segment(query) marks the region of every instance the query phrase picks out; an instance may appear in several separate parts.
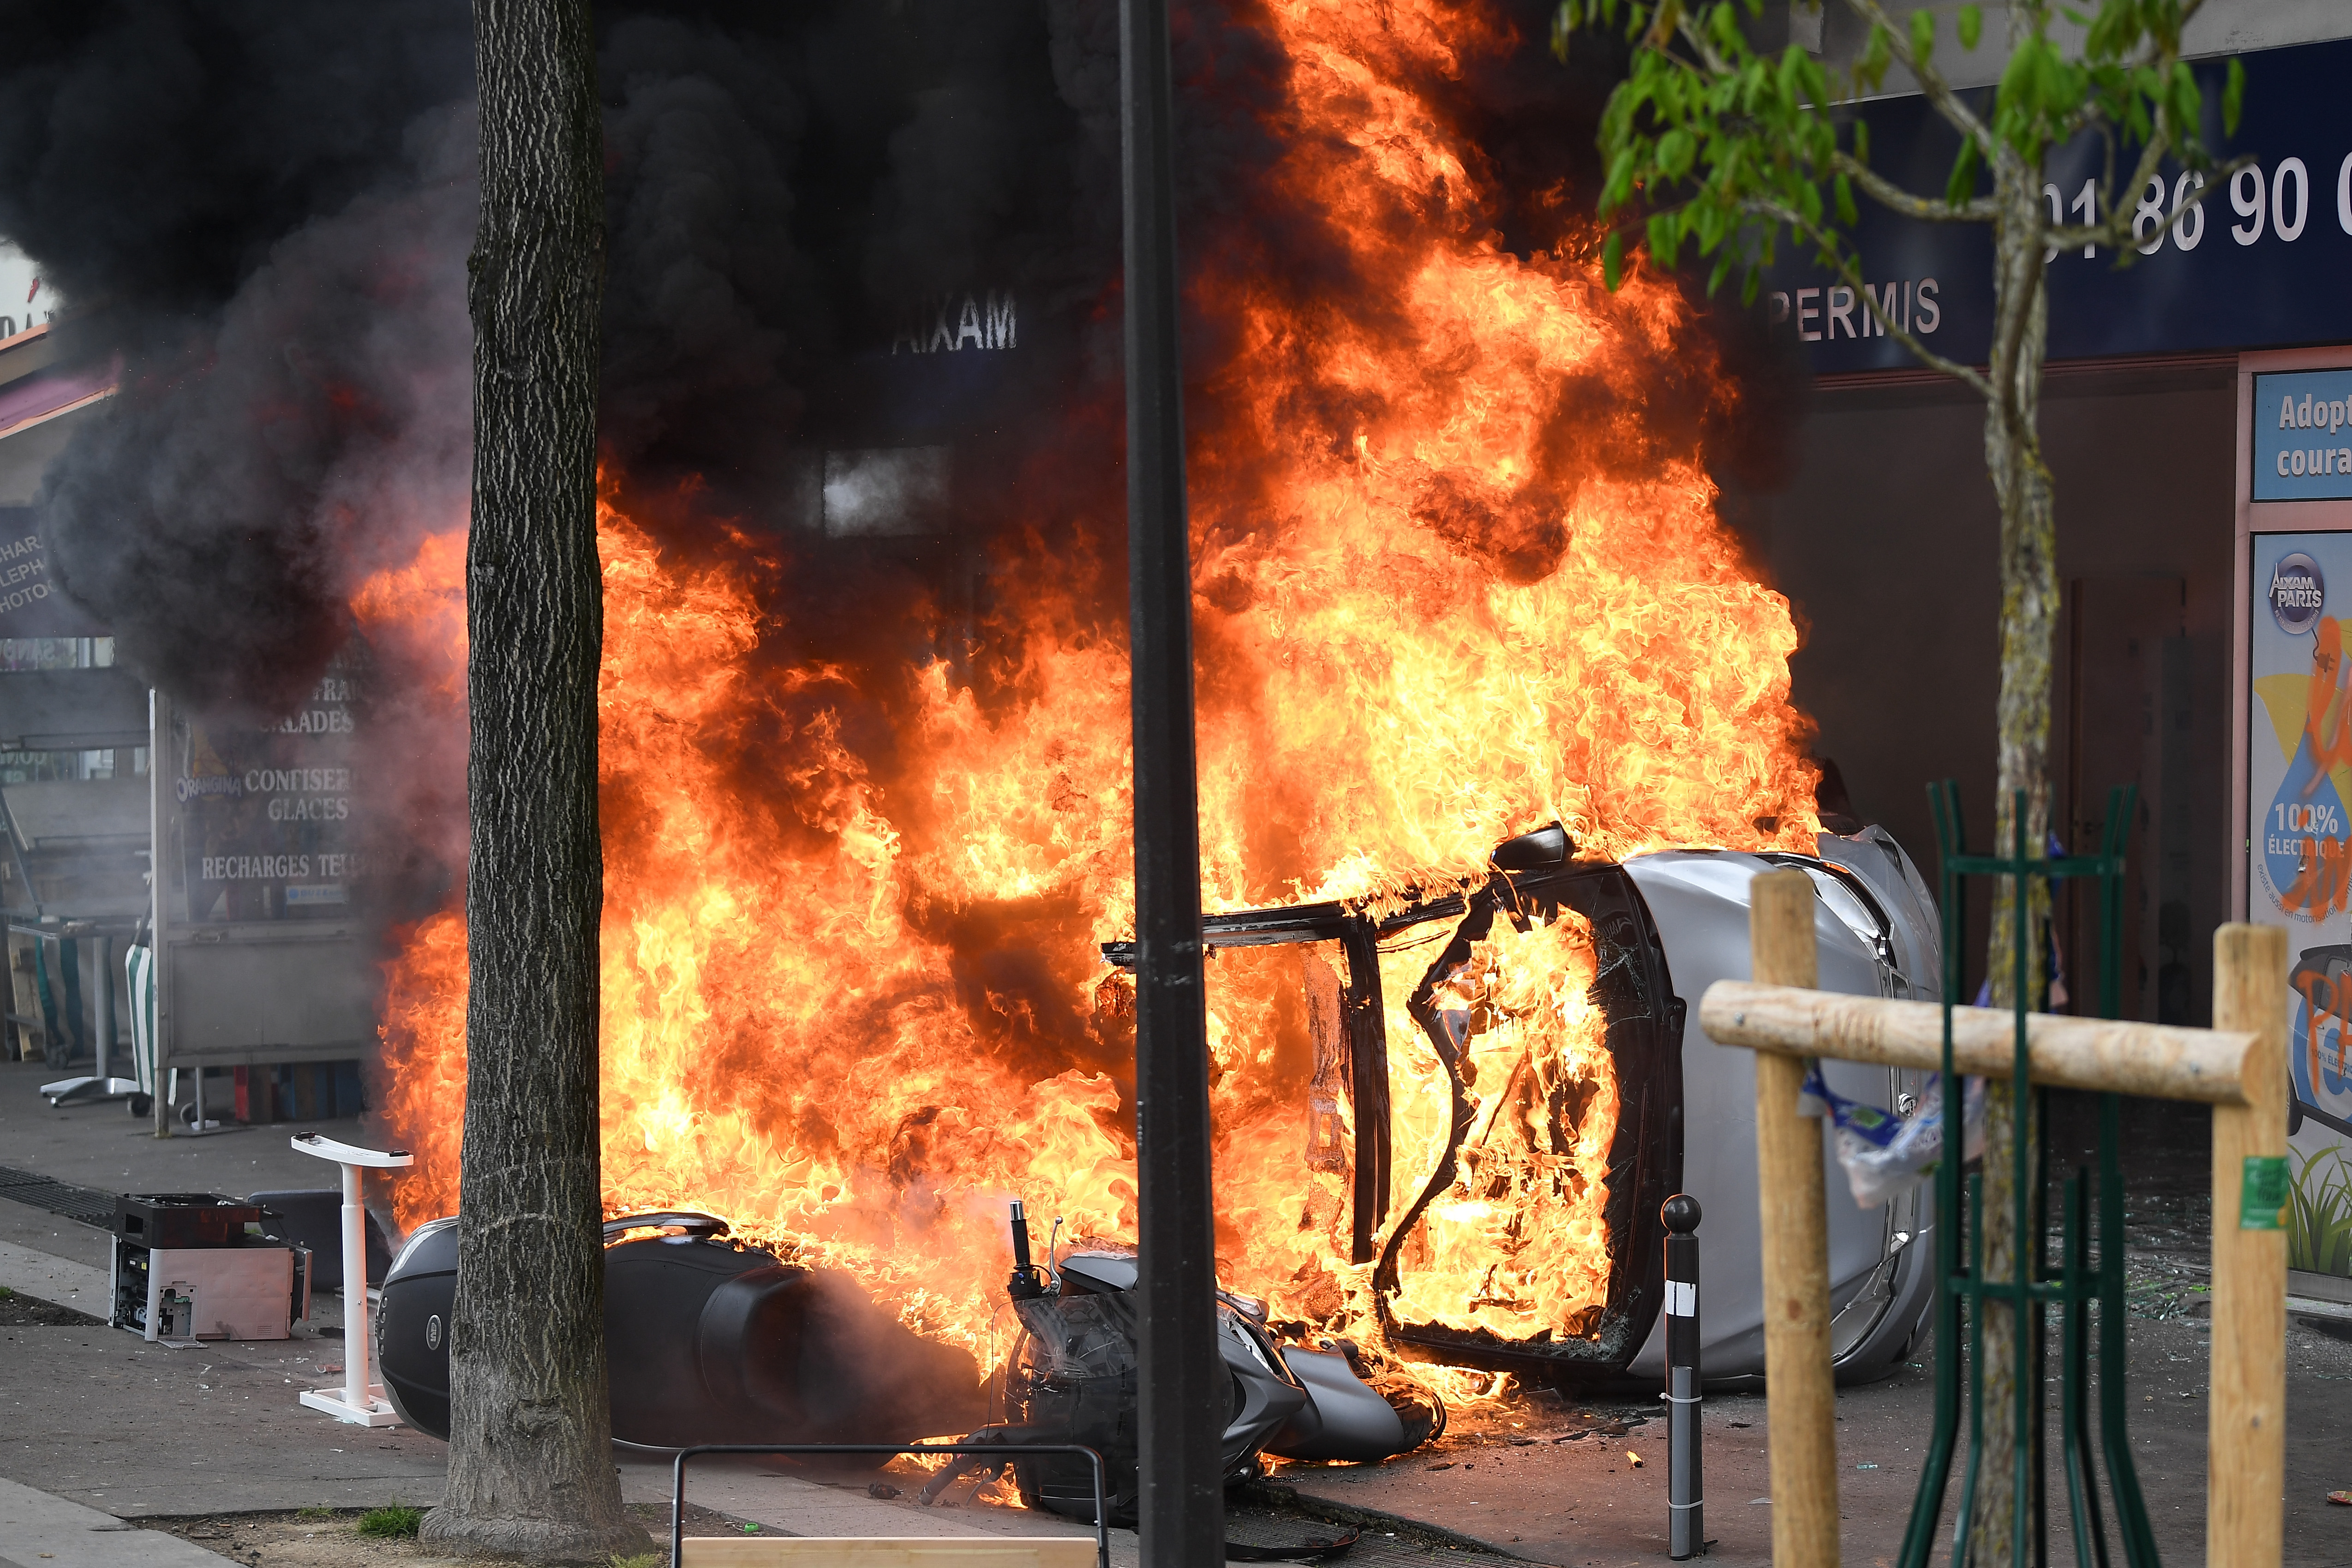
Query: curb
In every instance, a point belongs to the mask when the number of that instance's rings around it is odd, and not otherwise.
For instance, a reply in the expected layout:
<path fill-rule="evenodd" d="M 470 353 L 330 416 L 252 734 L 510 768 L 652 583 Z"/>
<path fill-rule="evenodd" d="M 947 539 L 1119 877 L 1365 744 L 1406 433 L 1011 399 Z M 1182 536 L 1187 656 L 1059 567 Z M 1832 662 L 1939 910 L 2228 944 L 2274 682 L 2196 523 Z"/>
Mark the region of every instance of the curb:
<path fill-rule="evenodd" d="M 1540 1564 L 1542 1561 L 1522 1555 L 1505 1546 L 1406 1517 L 1326 1499 L 1281 1483 L 1255 1481 L 1239 1490 L 1245 1500 L 1288 1510 L 1325 1522 L 1394 1531 L 1398 1536 L 1426 1545 L 1457 1551 L 1472 1551 L 1517 1562 Z"/>

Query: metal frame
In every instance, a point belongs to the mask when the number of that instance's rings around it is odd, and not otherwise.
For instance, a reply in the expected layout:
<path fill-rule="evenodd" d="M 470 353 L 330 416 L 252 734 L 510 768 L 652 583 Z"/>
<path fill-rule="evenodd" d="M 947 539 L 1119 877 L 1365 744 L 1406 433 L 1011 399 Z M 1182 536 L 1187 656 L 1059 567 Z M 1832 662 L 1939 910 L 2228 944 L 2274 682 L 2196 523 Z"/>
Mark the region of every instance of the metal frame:
<path fill-rule="evenodd" d="M 1661 939 L 1634 879 L 1618 862 L 1577 859 L 1563 834 L 1562 859 L 1551 865 L 1507 869 L 1491 864 L 1484 882 L 1375 911 L 1369 900 L 1328 900 L 1215 912 L 1201 919 L 1205 950 L 1329 942 L 1340 944 L 1349 967 L 1342 996 L 1358 1138 L 1352 1172 L 1351 1260 L 1370 1265 L 1382 1324 L 1394 1343 L 1452 1363 L 1545 1377 L 1596 1369 L 1610 1376 L 1626 1371 L 1626 1363 L 1551 1353 L 1553 1346 L 1397 1321 L 1391 1314 L 1401 1248 L 1421 1214 L 1454 1180 L 1457 1156 L 1473 1123 L 1453 1044 L 1440 1034 L 1428 1009 L 1430 988 L 1462 957 L 1463 929 L 1473 917 L 1522 923 L 1542 911 L 1576 908 L 1599 925 L 1604 917 L 1586 902 L 1617 897 L 1642 926 L 1637 987 L 1658 1000 L 1646 1016 L 1612 1016 L 1607 1027 L 1625 1108 L 1611 1153 L 1613 1180 L 1605 1210 L 1611 1235 L 1648 1239 L 1655 1208 L 1682 1181 L 1683 1144 L 1671 1117 L 1682 1100 L 1683 1002 L 1675 995 Z M 1453 938 L 1432 957 L 1404 1006 L 1449 1078 L 1453 1130 L 1443 1157 L 1393 1224 L 1386 1010 L 1378 944 L 1418 926 L 1457 921 Z M 1622 1330 L 1629 1359 L 1654 1329 L 1664 1291 L 1653 1248 L 1631 1243 L 1614 1248 L 1601 1334 Z M 1791 856 L 1787 862 L 1825 869 L 1883 918 L 1876 898 L 1855 874 L 1821 860 Z M 1124 941 L 1101 943 L 1104 960 L 1120 970 L 1135 970 L 1139 946 Z M 1633 1033 L 1646 1026 L 1660 1031 L 1655 1041 Z"/>
<path fill-rule="evenodd" d="M 113 987 L 118 939 L 126 947 L 135 942 L 144 921 L 135 919 L 65 919 L 53 925 L 22 919 L 0 910 L 0 921 L 9 935 L 21 934 L 43 941 L 88 942 L 93 946 L 96 989 L 92 997 L 93 1059 L 91 1074 L 42 1085 L 39 1091 L 55 1107 L 131 1099 L 141 1092 L 136 1079 L 119 1079 L 111 1073 L 111 1058 L 118 1041 Z M 28 1019 L 12 1011 L 4 1015 L 10 1025 L 30 1023 L 48 1034 L 47 1019 Z M 0 832 L 8 831 L 7 823 L 0 820 Z"/>
<path fill-rule="evenodd" d="M 214 1050 L 191 1050 L 182 1042 L 174 981 L 175 956 L 206 949 L 253 952 L 294 950 L 306 957 L 302 968 L 310 970 L 328 953 L 352 955 L 355 965 L 373 970 L 361 952 L 356 921 L 209 923 L 174 918 L 184 900 L 184 858 L 179 836 L 184 826 L 172 792 L 181 765 L 177 739 L 184 722 L 168 695 L 152 691 L 149 781 L 152 856 L 151 941 L 155 959 L 155 1068 L 159 1089 L 178 1070 L 195 1073 L 199 1128 L 174 1128 L 165 1093 L 154 1097 L 154 1128 L 159 1137 L 201 1129 L 204 1068 L 330 1062 L 372 1058 L 377 1047 L 373 1014 L 365 1031 L 323 1041 L 267 1043 Z"/>
<path fill-rule="evenodd" d="M 1941 900 L 1945 932 L 1941 1079 L 1946 1150 L 1937 1165 L 1937 1258 L 1936 1405 L 1932 1439 L 1899 1561 L 1904 1568 L 1926 1568 L 1948 1483 L 1959 1418 L 1961 1304 L 1974 1302 L 1967 1312 L 1969 1435 L 1953 1558 L 1965 1563 L 1986 1419 L 1982 1378 L 1983 1301 L 2004 1297 L 2012 1304 L 2016 1382 L 2011 1420 L 2020 1436 L 2015 1461 L 2012 1562 L 2041 1563 L 2046 1536 L 2042 1461 L 2043 1308 L 2061 1307 L 2062 1433 L 2068 1512 L 2077 1564 L 2107 1568 L 2109 1560 L 2091 1458 L 2089 1307 L 2098 1302 L 2099 1442 L 2128 1568 L 2158 1568 L 2158 1556 L 2129 1447 L 2126 1377 L 2123 1192 L 2119 1168 L 2120 1095 L 2100 1096 L 2097 1264 L 2090 1258 L 2088 1169 L 2079 1168 L 2066 1180 L 2061 1261 L 2050 1268 L 2048 1226 L 2034 1224 L 2035 1201 L 2046 1173 L 2047 1151 L 2021 1135 L 2012 1146 L 2016 1273 L 2000 1281 L 1988 1276 L 1981 1223 L 1982 1176 L 1961 1177 L 1966 1139 L 1963 1088 L 1953 1061 L 1952 1008 L 1962 984 L 1967 877 L 2013 878 L 2014 1094 L 2040 1118 L 2042 1091 L 2030 1088 L 2028 1036 L 2032 913 L 2026 881 L 2097 878 L 2101 898 L 2100 1017 L 2118 1016 L 2125 852 L 2137 791 L 2128 784 L 2109 792 L 2103 846 L 2098 855 L 2045 858 L 2028 855 L 2024 794 L 2013 797 L 2011 857 L 1969 855 L 1956 784 L 1946 781 L 1928 789 L 1941 854 Z"/>
<path fill-rule="evenodd" d="M 1045 1455 L 1082 1455 L 1089 1460 L 1094 1480 L 1097 1568 L 1110 1568 L 1105 1465 L 1099 1451 L 1083 1445 L 964 1443 L 883 1445 L 800 1444 L 791 1445 L 698 1445 L 677 1450 L 674 1460 L 670 1530 L 670 1568 L 681 1568 L 682 1526 L 686 1465 L 689 1458 L 709 1454 L 772 1455 L 902 1455 L 923 1454 L 1002 1456 Z"/>

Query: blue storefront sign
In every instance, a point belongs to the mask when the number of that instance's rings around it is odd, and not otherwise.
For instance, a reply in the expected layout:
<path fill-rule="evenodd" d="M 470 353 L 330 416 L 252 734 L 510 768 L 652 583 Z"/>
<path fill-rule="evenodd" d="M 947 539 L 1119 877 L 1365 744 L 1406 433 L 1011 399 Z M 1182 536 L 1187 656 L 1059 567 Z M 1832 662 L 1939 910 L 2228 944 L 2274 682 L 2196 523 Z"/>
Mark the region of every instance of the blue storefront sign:
<path fill-rule="evenodd" d="M 2198 68 L 2206 95 L 2209 142 L 2226 158 L 2252 158 L 2168 235 L 2162 226 L 2201 183 L 2171 163 L 2141 190 L 2116 194 L 2132 207 L 2135 235 L 2147 237 L 2121 268 L 2113 252 L 2077 250 L 2049 257 L 2049 353 L 2053 360 L 2158 353 L 2254 349 L 2352 341 L 2352 117 L 2343 85 L 2352 79 L 2352 39 L 2248 53 L 2243 115 L 2236 136 L 2223 139 L 2218 120 L 2225 66 L 2212 61 Z M 1868 287 L 1886 312 L 1937 353 L 1979 364 L 1990 353 L 1992 244 L 1985 225 L 1921 223 L 1897 217 L 1863 198 L 1856 243 Z M 1787 249 L 1765 287 L 1774 335 L 1797 340 L 1817 373 L 1913 367 L 1918 362 L 1878 327 L 1854 289 Z M 1953 162 L 1958 138 L 1920 98 L 1865 104 L 1874 166 L 1916 192 L 1941 192 Z M 2053 217 L 2073 223 L 2092 217 L 2106 149 L 2089 135 L 2051 158 L 2044 196 Z M 2129 149 L 2120 149 L 2116 162 L 2128 171 Z M 2295 497 L 2347 491 L 2294 490 Z"/>

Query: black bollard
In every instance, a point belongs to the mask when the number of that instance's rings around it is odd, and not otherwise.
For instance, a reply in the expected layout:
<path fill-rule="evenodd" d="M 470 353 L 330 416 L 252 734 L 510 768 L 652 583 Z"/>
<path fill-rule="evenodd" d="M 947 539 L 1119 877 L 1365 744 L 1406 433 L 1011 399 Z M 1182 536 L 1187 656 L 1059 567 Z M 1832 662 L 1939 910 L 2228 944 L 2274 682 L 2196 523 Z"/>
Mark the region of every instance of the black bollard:
<path fill-rule="evenodd" d="M 1667 1390 L 1663 1397 L 1669 1403 L 1668 1498 L 1670 1557 L 1678 1562 L 1697 1555 L 1704 1548 L 1703 1493 L 1700 1445 L 1700 1331 L 1698 1314 L 1698 1244 L 1695 1233 L 1702 1214 L 1696 1199 L 1678 1193 L 1662 1205 L 1661 1218 L 1668 1232 L 1664 1244 Z"/>

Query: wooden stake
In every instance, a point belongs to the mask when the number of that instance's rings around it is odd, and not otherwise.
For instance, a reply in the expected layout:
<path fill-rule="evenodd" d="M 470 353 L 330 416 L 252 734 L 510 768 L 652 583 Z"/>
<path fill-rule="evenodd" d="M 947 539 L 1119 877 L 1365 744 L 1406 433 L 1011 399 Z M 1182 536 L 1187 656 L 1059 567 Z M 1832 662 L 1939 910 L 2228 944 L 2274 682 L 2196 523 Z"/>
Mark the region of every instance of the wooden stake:
<path fill-rule="evenodd" d="M 1823 1143 L 1821 1121 L 1800 1114 L 1796 1106 L 1806 1069 L 1802 1059 L 1760 1052 L 1755 1058 L 1774 1563 L 1837 1568 L 1840 1545 L 1833 1376 L 1830 1344 Z M 1818 981 L 1814 887 L 1804 871 L 1790 869 L 1759 874 L 1751 884 L 1752 977 L 1762 984 L 1814 987 Z"/>
<path fill-rule="evenodd" d="M 2277 1568 L 2283 1555 L 2285 1234 L 2267 1210 L 2248 1215 L 2242 1203 L 2249 1160 L 2284 1160 L 2285 1135 L 2287 945 L 2284 928 L 2239 923 L 2221 926 L 2215 935 L 2214 1026 L 2257 1037 L 2242 1070 L 2247 1106 L 2216 1105 L 2212 1123 L 2212 1293 L 2206 1561 L 2210 1568 Z"/>

